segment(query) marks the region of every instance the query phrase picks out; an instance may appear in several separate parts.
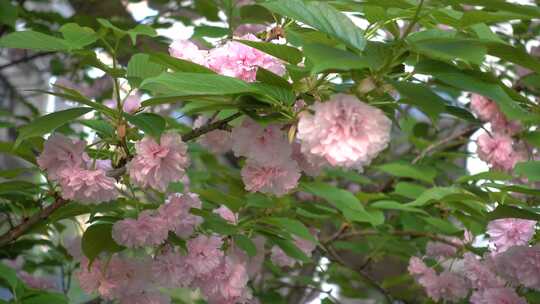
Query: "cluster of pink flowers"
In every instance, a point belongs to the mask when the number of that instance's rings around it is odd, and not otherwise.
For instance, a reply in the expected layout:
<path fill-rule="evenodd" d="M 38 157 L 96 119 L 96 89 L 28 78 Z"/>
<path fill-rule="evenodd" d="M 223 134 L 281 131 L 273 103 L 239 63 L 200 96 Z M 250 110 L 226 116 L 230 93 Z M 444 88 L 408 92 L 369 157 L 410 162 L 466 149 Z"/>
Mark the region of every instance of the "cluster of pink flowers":
<path fill-rule="evenodd" d="M 511 137 L 521 130 L 521 126 L 518 122 L 508 120 L 495 102 L 483 96 L 476 94 L 472 94 L 471 99 L 471 109 L 477 115 L 480 120 L 491 123 L 492 134 L 485 133 L 479 136 L 477 143 L 478 147 L 477 152 L 480 159 L 488 163 L 495 169 L 505 171 L 511 171 L 518 162 L 523 161 L 527 159 L 527 153 L 526 149 Z"/>
<path fill-rule="evenodd" d="M 197 141 L 199 144 L 213 153 L 218 154 L 222 154 L 227 152 L 232 149 L 232 137 L 231 132 L 224 130 L 213 130 L 199 137 Z M 194 122 L 193 127 L 198 128 L 205 126 L 209 121 L 208 117 L 200 115 Z"/>
<path fill-rule="evenodd" d="M 271 71 L 282 76 L 285 72 L 285 68 L 282 62 L 274 57 L 239 42 L 233 41 L 229 41 L 222 45 L 207 51 L 199 49 L 196 45 L 189 41 L 179 40 L 172 43 L 169 48 L 170 55 L 174 57 L 194 62 L 207 67 L 220 74 L 238 78 L 248 82 L 252 82 L 256 80 L 257 67 L 261 67 Z M 238 39 L 256 41 L 260 40 L 252 34 L 246 34 Z"/>
<path fill-rule="evenodd" d="M 329 101 L 323 103 L 317 102 L 310 108 L 314 113 L 305 111 L 300 114 L 297 136 L 301 145 L 301 151 L 307 156 L 310 161 L 326 162 L 333 166 L 361 169 L 372 161 L 380 152 L 386 148 L 390 140 L 391 122 L 381 110 L 361 102 L 354 95 L 336 94 Z"/>
<path fill-rule="evenodd" d="M 16 273 L 20 280 L 24 282 L 28 287 L 36 289 L 49 290 L 54 291 L 58 291 L 59 289 L 57 282 L 55 281 L 53 277 L 45 276 L 37 276 L 29 273 L 22 268 L 23 260 L 19 257 L 15 260 L 4 260 L 4 264 L 16 271 Z"/>
<path fill-rule="evenodd" d="M 490 221 L 487 231 L 492 251 L 481 258 L 469 252 L 465 253 L 462 259 L 456 258 L 457 250 L 443 247 L 432 242 L 428 243 L 426 250 L 426 257 L 436 257 L 444 270 L 438 275 L 434 268 L 428 267 L 420 257 L 411 257 L 409 264 L 409 272 L 424 289 L 429 297 L 436 301 L 458 302 L 470 295 L 469 302 L 475 304 L 504 304 L 508 303 L 525 304 L 526 300 L 519 296 L 514 288 L 520 286 L 540 290 L 540 246 L 529 247 L 528 244 L 534 234 L 535 221 L 509 218 Z M 452 259 L 450 266 L 444 261 Z M 455 239 L 456 244 L 460 243 Z"/>
<path fill-rule="evenodd" d="M 64 199 L 73 200 L 83 203 L 97 203 L 109 201 L 115 199 L 118 194 L 115 187 L 115 180 L 107 176 L 105 170 L 96 166 L 85 152 L 86 142 L 78 140 L 73 141 L 63 135 L 55 134 L 48 138 L 45 143 L 43 151 L 37 159 L 37 163 L 42 170 L 46 171 L 49 179 L 58 182 L 62 190 L 62 196 Z"/>
<path fill-rule="evenodd" d="M 150 187 L 162 191 L 166 191 L 168 186 L 172 182 L 176 182 L 181 180 L 185 174 L 185 169 L 189 166 L 190 162 L 187 152 L 187 146 L 182 140 L 179 134 L 169 132 L 162 135 L 159 143 L 152 137 L 146 136 L 140 141 L 135 144 L 136 152 L 136 156 L 130 162 L 128 166 L 129 175 L 133 182 L 142 187 Z"/>
<path fill-rule="evenodd" d="M 278 246 L 274 245 L 271 250 L 271 254 L 270 258 L 273 263 L 278 266 L 283 267 L 291 267 L 296 266 L 297 260 L 289 256 Z M 295 237 L 294 243 L 307 257 L 311 257 L 313 252 L 316 248 L 316 244 L 309 240 L 304 239 Z"/>
<path fill-rule="evenodd" d="M 301 175 L 298 165 L 292 158 L 292 145 L 288 142 L 285 132 L 281 130 L 281 125 L 273 124 L 264 127 L 247 117 L 240 125 L 232 129 L 232 140 L 234 155 L 248 158 L 241 172 L 242 178 L 244 182 L 246 190 L 256 192 L 271 193 L 280 196 L 295 188 Z"/>
<path fill-rule="evenodd" d="M 176 233 L 179 237 L 189 237 L 197 226 L 202 223 L 202 218 L 190 213 L 191 208 L 200 209 L 202 204 L 197 194 L 190 193 L 176 193 L 169 196 L 168 201 L 157 210 L 153 211 L 147 210 L 142 212 L 137 219 L 126 219 L 116 222 L 113 226 L 112 236 L 116 242 L 130 248 L 160 245 L 167 239 L 169 231 Z"/>

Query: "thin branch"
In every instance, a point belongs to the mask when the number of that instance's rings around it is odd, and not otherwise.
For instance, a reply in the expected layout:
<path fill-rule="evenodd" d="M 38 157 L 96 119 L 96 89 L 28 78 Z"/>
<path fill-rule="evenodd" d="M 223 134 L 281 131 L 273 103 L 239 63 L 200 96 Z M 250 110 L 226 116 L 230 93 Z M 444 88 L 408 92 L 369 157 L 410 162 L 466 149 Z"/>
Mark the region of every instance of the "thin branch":
<path fill-rule="evenodd" d="M 0 70 L 2 70 L 18 64 L 28 62 L 35 59 L 42 57 L 47 56 L 54 54 L 54 52 L 40 52 L 42 53 L 37 53 L 33 55 L 29 56 L 26 56 L 22 58 L 0 66 Z"/>
<path fill-rule="evenodd" d="M 428 154 L 442 146 L 443 146 L 453 141 L 466 135 L 469 135 L 473 133 L 480 127 L 476 125 L 474 125 L 463 129 L 430 145 L 419 154 L 412 162 L 412 164 L 415 164 L 428 155 Z"/>
<path fill-rule="evenodd" d="M 24 234 L 35 225 L 41 221 L 46 219 L 55 211 L 59 208 L 67 204 L 69 202 L 60 197 L 56 197 L 55 202 L 41 210 L 30 217 L 25 219 L 18 225 L 4 234 L 0 236 L 0 247 L 1 247 L 15 240 Z"/>
<path fill-rule="evenodd" d="M 438 242 L 444 243 L 451 246 L 461 249 L 466 246 L 451 241 L 443 237 L 433 233 L 418 231 L 403 230 L 399 230 L 387 232 L 381 232 L 374 230 L 365 230 L 363 231 L 356 231 L 342 234 L 340 239 L 345 239 L 353 237 L 358 237 L 378 235 L 386 233 L 391 235 L 398 236 L 423 237 L 425 237 Z"/>
<path fill-rule="evenodd" d="M 420 12 L 424 3 L 424 0 L 420 0 L 420 2 L 416 10 L 412 20 L 409 24 L 404 33 L 401 39 L 404 40 L 410 33 L 415 25 L 418 21 Z"/>

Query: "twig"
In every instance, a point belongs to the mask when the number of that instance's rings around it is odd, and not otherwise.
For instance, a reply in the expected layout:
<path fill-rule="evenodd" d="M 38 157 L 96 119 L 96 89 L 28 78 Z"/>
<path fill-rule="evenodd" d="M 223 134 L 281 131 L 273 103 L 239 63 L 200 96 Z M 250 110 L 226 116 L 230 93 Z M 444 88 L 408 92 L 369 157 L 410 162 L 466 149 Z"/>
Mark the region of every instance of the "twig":
<path fill-rule="evenodd" d="M 401 39 L 402 40 L 404 40 L 409 34 L 412 30 L 415 24 L 417 23 L 420 12 L 424 3 L 424 0 L 420 0 L 420 2 L 416 10 L 412 20 L 409 24 L 404 33 Z"/>
<path fill-rule="evenodd" d="M 54 54 L 54 52 L 44 52 L 40 53 L 37 53 L 33 55 L 29 56 L 26 56 L 22 58 L 11 62 L 0 66 L 0 70 L 2 70 L 18 64 L 27 62 L 37 58 L 46 56 Z"/>
<path fill-rule="evenodd" d="M 412 164 L 415 164 L 426 156 L 431 152 L 436 149 L 452 141 L 468 134 L 472 133 L 477 130 L 479 126 L 474 125 L 463 129 L 445 138 L 430 145 L 419 154 L 412 162 Z"/>
<path fill-rule="evenodd" d="M 365 230 L 363 231 L 358 231 L 346 233 L 342 235 L 340 239 L 344 239 L 354 237 L 358 237 L 378 235 L 386 233 L 396 236 L 425 237 L 438 242 L 444 243 L 451 246 L 461 249 L 465 247 L 464 245 L 458 244 L 436 234 L 427 232 L 405 230 L 385 232 L 381 232 L 374 230 Z"/>
<path fill-rule="evenodd" d="M 29 218 L 25 219 L 18 225 L 4 234 L 0 236 L 0 247 L 1 247 L 15 240 L 24 234 L 36 224 L 43 220 L 47 219 L 54 211 L 68 203 L 68 201 L 63 199 L 60 197 L 56 197 L 55 201 L 50 205 L 46 207 Z"/>

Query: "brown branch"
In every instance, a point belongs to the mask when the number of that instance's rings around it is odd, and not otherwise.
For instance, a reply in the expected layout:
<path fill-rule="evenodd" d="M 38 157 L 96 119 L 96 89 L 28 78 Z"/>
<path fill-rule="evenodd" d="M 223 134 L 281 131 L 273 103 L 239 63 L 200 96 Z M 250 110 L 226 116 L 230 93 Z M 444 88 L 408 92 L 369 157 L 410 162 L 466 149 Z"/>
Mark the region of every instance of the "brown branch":
<path fill-rule="evenodd" d="M 12 66 L 19 65 L 17 64 L 28 62 L 35 59 L 46 56 L 54 54 L 54 52 L 43 52 L 41 53 L 37 53 L 33 55 L 29 56 L 26 56 L 22 58 L 0 66 L 0 70 L 2 70 L 8 68 Z"/>
<path fill-rule="evenodd" d="M 428 155 L 428 154 L 442 146 L 446 145 L 452 141 L 457 139 L 466 135 L 470 135 L 480 127 L 476 125 L 473 125 L 456 132 L 455 133 L 436 142 L 430 145 L 419 154 L 412 162 L 412 164 L 415 164 Z"/>
<path fill-rule="evenodd" d="M 61 198 L 62 197 L 57 197 L 55 201 L 50 205 L 42 209 L 38 212 L 33 215 L 29 218 L 24 219 L 21 223 L 8 231 L 4 234 L 0 236 L 0 247 L 1 247 L 15 240 L 24 234 L 35 225 L 41 221 L 47 219 L 54 211 L 68 203 L 68 201 Z"/>
<path fill-rule="evenodd" d="M 465 247 L 464 245 L 458 244 L 447 239 L 443 237 L 433 233 L 418 231 L 403 230 L 399 231 L 391 231 L 386 233 L 396 236 L 424 237 L 428 238 L 435 241 L 443 243 L 461 249 Z M 374 230 L 366 230 L 364 231 L 358 231 L 346 233 L 341 235 L 340 239 L 344 239 L 353 237 L 357 237 L 370 236 L 383 234 L 386 232 L 381 232 Z"/>

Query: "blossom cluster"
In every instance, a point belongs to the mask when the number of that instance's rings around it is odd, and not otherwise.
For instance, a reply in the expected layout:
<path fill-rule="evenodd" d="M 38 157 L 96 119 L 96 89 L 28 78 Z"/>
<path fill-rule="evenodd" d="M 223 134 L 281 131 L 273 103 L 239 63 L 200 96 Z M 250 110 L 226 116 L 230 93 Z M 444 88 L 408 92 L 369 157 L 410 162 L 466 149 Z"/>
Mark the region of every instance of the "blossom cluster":
<path fill-rule="evenodd" d="M 534 234 L 536 222 L 534 221 L 511 218 L 492 220 L 488 225 L 488 232 L 491 251 L 482 258 L 470 252 L 466 252 L 461 259 L 457 257 L 457 246 L 443 244 L 431 242 L 427 245 L 425 258 L 436 258 L 442 270 L 439 274 L 434 267 L 428 267 L 420 257 L 412 257 L 409 262 L 408 271 L 423 288 L 428 296 L 435 301 L 443 301 L 456 303 L 470 296 L 469 301 L 473 304 L 501 304 L 510 303 L 517 304 L 528 303 L 517 292 L 515 288 L 520 286 L 540 290 L 540 246 L 527 246 Z M 460 240 L 452 239 L 455 245 L 465 245 Z M 466 238 L 465 242 L 473 241 Z"/>
<path fill-rule="evenodd" d="M 476 94 L 472 94 L 471 101 L 471 109 L 477 115 L 480 120 L 491 123 L 492 134 L 484 133 L 480 135 L 477 141 L 478 148 L 477 151 L 479 158 L 489 164 L 495 169 L 505 171 L 511 171 L 517 163 L 527 159 L 527 149 L 521 144 L 515 140 L 512 136 L 520 132 L 521 128 L 519 122 L 508 120 L 495 102 L 483 96 Z"/>

